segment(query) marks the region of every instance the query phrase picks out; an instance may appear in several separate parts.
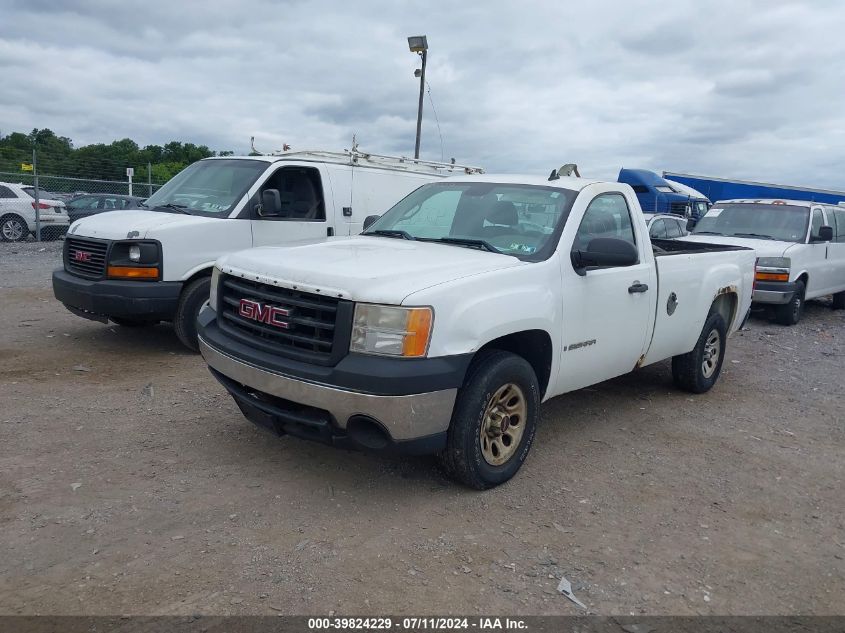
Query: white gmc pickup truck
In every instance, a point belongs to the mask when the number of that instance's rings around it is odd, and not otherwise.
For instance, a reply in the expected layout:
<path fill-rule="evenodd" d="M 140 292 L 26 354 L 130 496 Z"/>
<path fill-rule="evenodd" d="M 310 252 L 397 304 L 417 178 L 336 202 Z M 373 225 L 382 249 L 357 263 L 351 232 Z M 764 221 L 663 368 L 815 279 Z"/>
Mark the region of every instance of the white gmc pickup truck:
<path fill-rule="evenodd" d="M 481 490 L 512 478 L 526 458 L 534 437 L 542 401 L 671 357 L 673 378 L 680 388 L 697 393 L 708 391 L 719 377 L 729 335 L 740 327 L 750 308 L 755 259 L 753 249 L 669 240 L 652 242 L 633 190 L 625 184 L 553 176 L 549 179 L 502 175 L 457 177 L 421 186 L 355 237 L 284 248 L 258 248 L 223 256 L 214 267 L 210 301 L 198 318 L 199 347 L 214 376 L 224 385 L 248 419 L 277 433 L 368 449 L 439 454 L 447 470 L 459 481 Z"/>

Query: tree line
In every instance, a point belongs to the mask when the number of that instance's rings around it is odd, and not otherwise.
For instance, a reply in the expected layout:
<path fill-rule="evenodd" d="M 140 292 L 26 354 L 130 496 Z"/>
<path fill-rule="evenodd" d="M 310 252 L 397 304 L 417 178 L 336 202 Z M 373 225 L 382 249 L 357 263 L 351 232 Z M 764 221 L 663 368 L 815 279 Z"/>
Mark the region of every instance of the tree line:
<path fill-rule="evenodd" d="M 121 181 L 126 180 L 126 167 L 134 167 L 136 182 L 147 182 L 148 163 L 151 167 L 151 179 L 153 183 L 164 183 L 188 165 L 200 159 L 216 155 L 233 155 L 232 151 L 215 152 L 205 145 L 172 141 L 163 145 L 148 145 L 142 148 L 132 139 L 126 138 L 108 143 L 97 143 L 74 148 L 71 138 L 56 135 L 51 129 L 33 129 L 30 133 L 14 132 L 0 137 L 0 172 L 18 172 L 25 176 L 29 173 L 21 169 L 21 163 L 31 163 L 33 147 L 36 151 L 39 174 L 90 179 L 115 180 Z"/>

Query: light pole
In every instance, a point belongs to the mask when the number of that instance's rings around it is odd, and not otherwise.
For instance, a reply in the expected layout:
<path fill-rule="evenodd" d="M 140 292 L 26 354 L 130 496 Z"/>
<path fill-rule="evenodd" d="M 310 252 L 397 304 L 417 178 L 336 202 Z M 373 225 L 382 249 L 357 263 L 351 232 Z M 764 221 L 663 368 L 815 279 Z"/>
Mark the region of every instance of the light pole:
<path fill-rule="evenodd" d="M 417 69 L 414 74 L 420 78 L 420 85 L 417 120 L 415 150 L 414 158 L 419 159 L 421 129 L 425 79 L 425 73 L 428 49 L 426 35 L 408 37 L 408 43 L 410 51 L 419 54 L 422 60 L 422 64 L 421 69 Z"/>

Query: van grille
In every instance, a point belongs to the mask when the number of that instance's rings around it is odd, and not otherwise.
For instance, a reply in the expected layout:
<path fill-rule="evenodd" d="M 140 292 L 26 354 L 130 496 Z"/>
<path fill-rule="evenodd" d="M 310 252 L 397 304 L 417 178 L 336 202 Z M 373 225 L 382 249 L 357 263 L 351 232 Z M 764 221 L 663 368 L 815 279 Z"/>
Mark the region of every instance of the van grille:
<path fill-rule="evenodd" d="M 73 237 L 67 237 L 64 246 L 64 259 L 65 269 L 71 273 L 90 278 L 102 278 L 104 274 L 107 255 L 110 241 Z"/>
<path fill-rule="evenodd" d="M 221 329 L 240 342 L 279 355 L 320 365 L 334 365 L 347 353 L 351 329 L 353 306 L 352 302 L 318 294 L 299 291 L 228 275 L 221 275 L 218 288 L 218 323 Z M 271 318 L 268 310 L 278 308 Z"/>

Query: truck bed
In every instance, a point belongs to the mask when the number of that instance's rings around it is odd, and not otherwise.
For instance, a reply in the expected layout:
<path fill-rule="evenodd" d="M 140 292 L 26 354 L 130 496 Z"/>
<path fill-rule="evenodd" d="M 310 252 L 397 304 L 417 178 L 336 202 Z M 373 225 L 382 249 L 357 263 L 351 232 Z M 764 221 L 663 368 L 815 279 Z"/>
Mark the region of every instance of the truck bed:
<path fill-rule="evenodd" d="M 720 252 L 744 250 L 754 250 L 747 247 L 703 243 L 684 241 L 682 238 L 678 239 L 653 239 L 651 240 L 655 257 L 684 254 L 692 254 L 704 252 Z"/>

